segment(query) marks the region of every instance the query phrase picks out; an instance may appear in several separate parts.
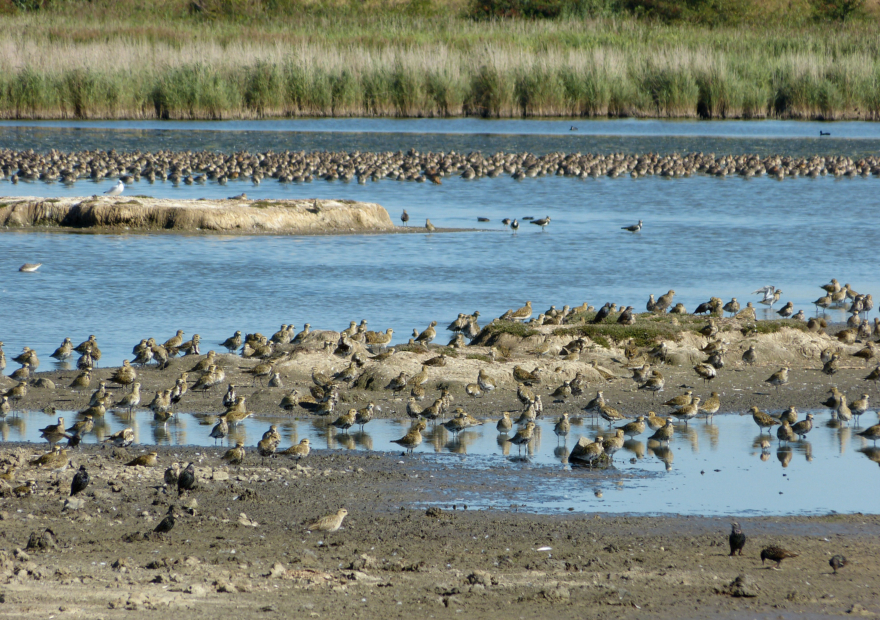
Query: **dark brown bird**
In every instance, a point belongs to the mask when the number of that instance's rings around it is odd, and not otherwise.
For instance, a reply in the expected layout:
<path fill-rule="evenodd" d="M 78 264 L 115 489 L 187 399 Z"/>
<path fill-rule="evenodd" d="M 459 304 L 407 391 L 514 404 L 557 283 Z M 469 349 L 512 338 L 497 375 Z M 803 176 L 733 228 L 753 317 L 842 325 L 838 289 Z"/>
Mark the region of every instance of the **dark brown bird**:
<path fill-rule="evenodd" d="M 192 490 L 196 484 L 196 479 L 194 467 L 194 463 L 190 462 L 188 466 L 179 474 L 177 482 L 178 488 L 178 496 L 182 495 L 186 491 Z"/>
<path fill-rule="evenodd" d="M 847 565 L 847 561 L 845 557 L 841 555 L 835 555 L 829 560 L 829 564 L 833 570 L 833 574 L 837 574 L 837 570 Z"/>
<path fill-rule="evenodd" d="M 592 319 L 591 323 L 596 324 L 600 323 L 606 319 L 609 315 L 611 311 L 611 305 L 609 301 L 597 312 L 596 316 Z"/>
<path fill-rule="evenodd" d="M 78 472 L 75 475 L 72 481 L 70 496 L 74 496 L 86 489 L 90 482 L 90 477 L 86 470 L 84 465 L 81 465 Z"/>
<path fill-rule="evenodd" d="M 762 550 L 760 555 L 763 565 L 766 559 L 777 563 L 774 568 L 779 569 L 781 566 L 781 562 L 785 559 L 799 557 L 798 553 L 788 551 L 778 546 L 769 546 Z"/>
<path fill-rule="evenodd" d="M 155 533 L 159 533 L 161 534 L 170 532 L 173 528 L 175 524 L 175 520 L 173 512 L 174 510 L 174 506 L 170 506 L 166 515 L 162 521 L 158 524 L 154 530 Z"/>
<path fill-rule="evenodd" d="M 732 526 L 732 530 L 729 536 L 730 556 L 733 556 L 738 553 L 742 557 L 742 551 L 746 542 L 746 537 L 742 531 L 738 523 L 735 522 L 731 524 Z"/>

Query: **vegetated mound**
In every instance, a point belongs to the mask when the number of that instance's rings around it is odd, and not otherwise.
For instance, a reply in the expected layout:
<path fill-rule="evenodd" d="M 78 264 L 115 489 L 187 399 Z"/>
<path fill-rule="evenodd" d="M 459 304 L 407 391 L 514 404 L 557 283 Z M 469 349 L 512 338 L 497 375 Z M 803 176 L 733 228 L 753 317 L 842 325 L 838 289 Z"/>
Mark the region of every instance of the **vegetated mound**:
<path fill-rule="evenodd" d="M 395 228 L 387 212 L 378 204 L 339 200 L 267 200 L 251 201 L 243 199 L 201 200 L 156 199 L 141 196 L 112 198 L 94 196 L 86 198 L 57 198 L 49 199 L 30 197 L 0 199 L 0 225 L 12 228 L 51 227 L 145 231 L 163 230 L 185 232 L 208 231 L 215 232 L 290 233 L 311 234 L 386 231 Z"/>

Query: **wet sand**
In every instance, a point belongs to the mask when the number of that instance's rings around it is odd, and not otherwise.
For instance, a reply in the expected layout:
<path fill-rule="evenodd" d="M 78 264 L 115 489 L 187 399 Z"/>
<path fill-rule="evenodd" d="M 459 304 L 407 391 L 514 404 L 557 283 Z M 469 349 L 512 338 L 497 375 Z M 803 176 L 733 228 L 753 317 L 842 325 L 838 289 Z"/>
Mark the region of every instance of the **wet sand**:
<path fill-rule="evenodd" d="M 335 617 L 344 614 L 367 618 L 424 617 L 584 617 L 719 617 L 869 615 L 880 612 L 880 517 L 871 514 L 757 518 L 641 517 L 602 514 L 538 515 L 517 510 L 476 510 L 444 505 L 433 511 L 441 490 L 478 490 L 485 482 L 483 474 L 389 452 L 364 453 L 316 451 L 299 463 L 283 456 L 263 462 L 251 445 L 245 466 L 226 468 L 215 448 L 133 446 L 126 449 L 88 445 L 70 454 L 74 465 L 86 464 L 93 478 L 80 509 L 62 511 L 73 470 L 56 475 L 26 467 L 27 458 L 46 447 L 5 445 L 0 460 L 20 465 L 0 500 L 3 534 L 0 550 L 2 610 L 8 617 L 120 617 L 133 608 L 155 616 L 184 612 L 191 618 L 223 615 Z M 620 349 L 590 348 L 576 361 L 531 354 L 528 338 L 512 350 L 509 361 L 487 362 L 474 356 L 488 354 L 487 347 L 469 347 L 429 373 L 427 405 L 441 385 L 450 387 L 457 405 L 478 417 L 497 418 L 502 409 L 520 410 L 511 373 L 513 365 L 545 368 L 545 380 L 539 388 L 547 417 L 580 410 L 599 388 L 613 405 L 626 415 L 669 410 L 658 404 L 688 385 L 704 398 L 711 390 L 721 393 L 722 413 L 743 413 L 753 404 L 765 410 L 818 407 L 832 383 L 849 394 L 877 393 L 860 361 L 847 354 L 833 378 L 820 373 L 817 351 L 829 346 L 852 352 L 860 345 L 841 346 L 829 336 L 786 330 L 773 335 L 739 338 L 736 331 L 724 332 L 731 342 L 725 369 L 705 388 L 688 364 L 660 366 L 668 386 L 655 401 L 626 377 L 607 381 L 590 374 L 588 362 L 595 360 L 621 377 L 630 375 Z M 224 355 L 220 363 L 256 415 L 284 413 L 277 404 L 293 386 L 306 396 L 312 368 L 342 370 L 348 362 L 321 350 L 318 340 L 307 350 L 290 348 L 291 358 L 279 363 L 285 388 L 248 387 L 253 381 L 241 371 L 257 362 Z M 408 390 L 395 397 L 381 382 L 438 354 L 436 349 L 426 353 L 400 351 L 383 364 L 368 361 L 377 389 L 342 389 L 339 409 L 377 402 L 381 416 L 404 417 Z M 89 396 L 65 389 L 75 371 L 39 372 L 57 382 L 56 390 L 31 388 L 24 406 L 81 409 Z M 171 462 L 196 462 L 201 487 L 184 498 L 162 484 L 162 473 Z M 146 401 L 200 358 L 175 358 L 167 370 L 137 370 Z M 555 404 L 548 393 L 577 369 L 588 374 L 590 394 Z M 340 509 L 350 512 L 340 531 L 325 535 L 305 532 L 301 523 Z M 221 413 L 219 387 L 203 395 L 188 392 L 180 411 Z M 776 571 L 760 564 L 760 549 L 772 543 L 801 554 Z M 492 395 L 473 399 L 463 394 L 464 383 L 474 381 L 481 367 L 500 382 Z M 744 557 L 728 558 L 727 535 L 735 518 L 748 536 Z M 166 536 L 136 536 L 153 529 L 172 503 L 180 512 L 175 528 Z M 25 551 L 30 534 L 48 528 L 54 533 L 58 549 Z M 684 333 L 670 344 L 678 361 L 688 359 L 701 340 Z M 156 469 L 126 468 L 122 464 L 149 449 L 160 453 Z M 792 367 L 790 383 L 777 391 L 763 381 L 785 363 Z M 738 356 L 752 342 L 764 358 L 756 367 L 743 367 Z M 37 481 L 35 495 L 18 499 L 8 489 L 30 480 Z M 851 563 L 834 577 L 827 562 L 833 554 L 844 554 Z M 731 596 L 728 586 L 739 574 L 746 577 L 745 597 Z M 874 492 L 876 480 L 847 480 L 853 492 Z M 112 369 L 97 369 L 93 380 L 110 376 Z M 498 485 L 518 484 L 509 477 L 499 477 Z M 875 424 L 873 409 L 861 424 Z M 290 415 L 310 415 L 300 407 Z"/>

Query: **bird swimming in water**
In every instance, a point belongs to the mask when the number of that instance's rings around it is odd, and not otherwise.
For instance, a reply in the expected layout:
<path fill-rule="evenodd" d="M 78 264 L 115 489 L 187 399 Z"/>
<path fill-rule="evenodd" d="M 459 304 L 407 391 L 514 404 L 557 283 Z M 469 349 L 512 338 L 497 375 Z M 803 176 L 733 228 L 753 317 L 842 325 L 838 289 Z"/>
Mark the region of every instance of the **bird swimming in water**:
<path fill-rule="evenodd" d="M 623 227 L 620 229 L 633 233 L 637 233 L 641 231 L 643 225 L 643 221 L 639 220 L 637 224 Z"/>

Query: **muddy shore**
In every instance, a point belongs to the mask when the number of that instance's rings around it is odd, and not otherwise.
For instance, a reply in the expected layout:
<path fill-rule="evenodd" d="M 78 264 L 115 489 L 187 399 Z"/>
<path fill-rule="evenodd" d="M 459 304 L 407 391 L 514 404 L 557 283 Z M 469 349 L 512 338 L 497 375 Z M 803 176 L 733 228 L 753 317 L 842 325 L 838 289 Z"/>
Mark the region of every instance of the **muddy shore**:
<path fill-rule="evenodd" d="M 157 617 L 184 610 L 191 618 L 221 615 L 337 617 L 343 613 L 365 618 L 473 616 L 566 617 L 746 617 L 800 614 L 870 616 L 880 612 L 880 518 L 876 515 L 741 518 L 655 517 L 598 514 L 536 515 L 516 510 L 477 510 L 443 504 L 440 490 L 479 489 L 481 473 L 390 452 L 359 453 L 316 450 L 300 463 L 285 456 L 262 461 L 251 445 L 244 467 L 229 466 L 221 460 L 223 449 L 135 445 L 124 449 L 89 445 L 70 451 L 74 467 L 85 464 L 93 479 L 82 500 L 64 508 L 74 468 L 57 475 L 27 466 L 46 446 L 6 444 L 0 452 L 0 462 L 18 466 L 0 497 L 0 606 L 8 617 L 121 617 L 134 608 Z M 861 360 L 852 356 L 863 344 L 842 345 L 833 335 L 787 327 L 765 334 L 740 333 L 740 321 L 721 321 L 728 352 L 718 378 L 704 386 L 692 369 L 706 340 L 687 328 L 668 340 L 668 364 L 658 364 L 667 386 L 656 398 L 630 380 L 631 368 L 649 359 L 625 357 L 621 342 L 587 344 L 576 359 L 557 355 L 571 338 L 543 325 L 525 338 L 502 332 L 464 349 L 431 346 L 427 351 L 403 346 L 385 362 L 367 360 L 354 386 L 340 390 L 339 412 L 377 402 L 380 416 L 404 417 L 409 390 L 396 394 L 384 387 L 398 372 L 417 373 L 422 363 L 443 353 L 446 365 L 428 368 L 426 406 L 443 386 L 473 416 L 496 418 L 503 409 L 521 411 L 511 369 L 542 367 L 544 379 L 534 388 L 544 399 L 546 417 L 579 412 L 598 389 L 624 415 L 670 412 L 659 404 L 691 385 L 696 395 L 721 394 L 721 413 L 741 414 L 754 405 L 766 410 L 819 408 L 831 384 L 853 396 L 876 391 Z M 340 371 L 350 363 L 324 347 L 335 335 L 315 335 L 304 344 L 277 346 L 275 363 L 285 387 L 263 387 L 245 372 L 259 362 L 222 354 L 217 359 L 254 414 L 285 415 L 278 403 L 293 388 L 308 402 L 313 370 Z M 77 371 L 48 369 L 50 359 L 44 352 L 37 378 L 52 378 L 56 389 L 30 387 L 23 408 L 84 409 L 91 391 L 74 392 L 66 387 Z M 205 357 L 174 358 L 164 371 L 151 366 L 136 370 L 147 400 Z M 163 471 L 173 462 L 196 462 L 199 488 L 183 497 L 163 483 Z M 190 389 L 179 411 L 221 413 L 222 386 L 202 393 Z M 325 535 L 307 532 L 301 524 L 342 508 L 349 513 L 340 531 Z M 556 403 L 549 393 L 580 370 L 590 386 L 586 395 Z M 760 564 L 760 549 L 773 543 L 800 554 L 777 571 Z M 464 390 L 482 368 L 497 380 L 498 388 L 482 398 L 469 398 Z M 729 520 L 738 520 L 748 537 L 744 557 L 728 558 Z M 840 368 L 831 378 L 820 371 L 819 353 L 829 347 L 842 354 Z M 155 527 L 172 504 L 180 515 L 170 534 L 142 536 Z M 153 449 L 160 460 L 155 468 L 125 467 L 126 462 Z M 791 367 L 789 383 L 776 390 L 764 381 L 783 364 Z M 27 550 L 30 535 L 51 529 L 55 546 Z M 834 577 L 827 561 L 838 553 L 851 562 Z M 752 344 L 759 353 L 758 364 L 745 366 L 739 357 Z M 92 389 L 116 370 L 100 367 L 93 372 Z M 13 488 L 35 480 L 35 493 L 17 497 Z M 856 493 L 874 488 L 873 481 L 846 481 Z M 611 380 L 600 377 L 592 362 L 615 375 Z M 877 423 L 873 410 L 865 415 L 861 426 Z M 288 415 L 310 417 L 303 406 Z M 729 586 L 740 575 L 745 585 Z"/>
<path fill-rule="evenodd" d="M 435 499 L 422 478 L 443 472 L 429 471 L 417 459 L 392 454 L 314 453 L 300 463 L 282 457 L 261 465 L 254 455 L 249 466 L 225 467 L 218 450 L 186 447 L 158 448 L 160 464 L 155 469 L 122 465 L 145 450 L 87 447 L 74 455 L 74 464 L 87 466 L 93 480 L 78 502 L 65 504 L 73 471 L 56 475 L 24 466 L 34 448 L 6 446 L 0 453 L 2 461 L 18 463 L 36 483 L 35 494 L 17 498 L 7 491 L 0 501 L 0 602 L 4 617 L 124 617 L 133 609 L 154 618 L 182 612 L 196 618 L 235 614 L 246 618 L 287 616 L 384 618 L 391 617 L 510 617 L 582 617 L 585 612 L 597 617 L 753 617 L 763 613 L 785 618 L 792 614 L 872 616 L 880 610 L 880 517 L 861 515 L 738 519 L 748 538 L 743 557 L 727 557 L 728 519 L 581 514 L 546 516 L 509 511 L 418 505 Z M 179 499 L 176 489 L 163 484 L 163 471 L 170 463 L 195 461 L 199 487 Z M 339 531 L 328 534 L 305 531 L 303 523 L 345 507 L 349 514 Z M 801 555 L 785 561 L 779 571 L 760 565 L 759 549 L 773 543 Z M 174 529 L 165 535 L 150 534 L 172 504 L 178 512 Z M 834 576 L 827 562 L 842 553 L 851 563 Z M 54 540 L 28 548 L 30 537 L 49 529 Z M 473 476 L 458 472 L 448 485 L 474 485 Z M 744 587 L 729 585 L 742 575 Z"/>

